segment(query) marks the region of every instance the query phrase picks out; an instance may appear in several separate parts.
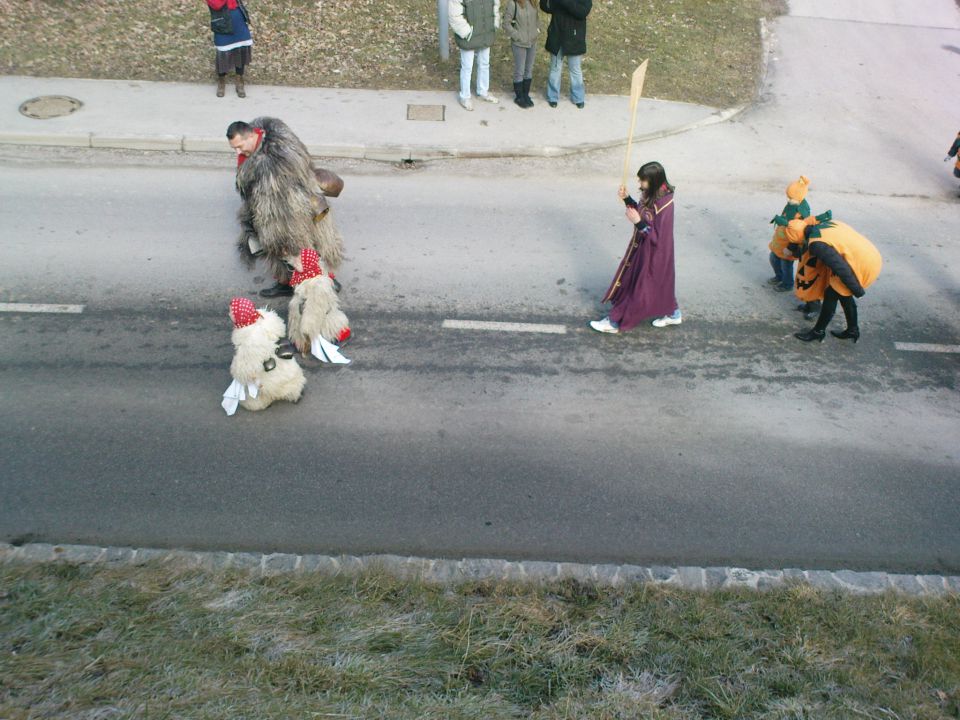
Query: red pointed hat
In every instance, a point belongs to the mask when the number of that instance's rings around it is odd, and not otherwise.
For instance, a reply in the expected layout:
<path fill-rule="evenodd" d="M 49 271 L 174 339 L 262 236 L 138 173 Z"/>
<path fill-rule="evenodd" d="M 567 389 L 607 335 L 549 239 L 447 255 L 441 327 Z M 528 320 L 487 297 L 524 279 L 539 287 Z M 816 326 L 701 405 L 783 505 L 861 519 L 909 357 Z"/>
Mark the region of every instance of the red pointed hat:
<path fill-rule="evenodd" d="M 261 316 L 250 299 L 241 297 L 234 297 L 230 303 L 230 315 L 236 328 L 241 328 L 255 323 Z"/>
<path fill-rule="evenodd" d="M 322 275 L 323 273 L 320 264 L 318 253 L 313 248 L 305 248 L 301 250 L 300 257 L 302 267 L 302 271 L 296 271 L 292 273 L 290 281 L 290 286 L 295 286 L 304 281 Z"/>

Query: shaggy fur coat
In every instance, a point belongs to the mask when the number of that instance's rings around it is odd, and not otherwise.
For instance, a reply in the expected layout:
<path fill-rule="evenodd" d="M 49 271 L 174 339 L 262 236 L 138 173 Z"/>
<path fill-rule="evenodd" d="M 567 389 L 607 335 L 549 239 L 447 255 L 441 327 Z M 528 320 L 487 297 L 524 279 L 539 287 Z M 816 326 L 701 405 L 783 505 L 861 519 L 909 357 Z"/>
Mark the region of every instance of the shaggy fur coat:
<path fill-rule="evenodd" d="M 284 359 L 276 356 L 277 342 L 286 335 L 284 321 L 273 311 L 261 309 L 260 313 L 262 317 L 253 324 L 234 329 L 231 338 L 236 351 L 229 370 L 233 378 L 243 384 L 256 383 L 260 389 L 258 397 L 241 401 L 241 406 L 248 410 L 255 411 L 267 408 L 276 400 L 298 402 L 306 381 L 303 371 L 295 359 Z M 264 363 L 271 360 L 276 363 L 272 370 L 266 370 Z"/>
<path fill-rule="evenodd" d="M 295 134 L 279 119 L 267 117 L 254 119 L 252 125 L 265 131 L 259 148 L 238 167 L 236 182 L 242 201 L 238 216 L 241 227 L 238 245 L 242 256 L 252 265 L 254 257 L 250 249 L 250 239 L 259 243 L 274 275 L 280 282 L 288 282 L 290 271 L 283 258 L 297 254 L 302 248 L 312 247 L 317 251 L 325 267 L 336 273 L 343 260 L 343 240 L 334 223 L 332 209 L 321 214 L 323 191 L 317 179 L 308 150 Z"/>
<path fill-rule="evenodd" d="M 294 291 L 294 295 L 289 304 L 289 338 L 304 352 L 309 352 L 312 339 L 319 336 L 333 343 L 340 341 L 344 332 L 349 326 L 348 318 L 339 307 L 339 300 L 332 281 L 328 275 L 321 275 L 296 284 Z"/>

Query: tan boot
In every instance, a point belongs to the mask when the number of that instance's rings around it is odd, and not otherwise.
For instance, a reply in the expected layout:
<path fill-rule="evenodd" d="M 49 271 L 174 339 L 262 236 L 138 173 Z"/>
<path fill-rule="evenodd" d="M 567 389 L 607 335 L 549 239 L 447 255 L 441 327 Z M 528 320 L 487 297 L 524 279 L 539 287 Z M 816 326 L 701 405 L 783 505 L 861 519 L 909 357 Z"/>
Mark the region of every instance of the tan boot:
<path fill-rule="evenodd" d="M 243 76 L 237 75 L 236 78 L 236 92 L 237 96 L 241 98 L 245 98 L 246 96 Z"/>
<path fill-rule="evenodd" d="M 225 84 L 226 80 L 225 76 L 219 76 L 218 78 L 216 96 L 219 97 L 224 97 L 225 91 Z"/>

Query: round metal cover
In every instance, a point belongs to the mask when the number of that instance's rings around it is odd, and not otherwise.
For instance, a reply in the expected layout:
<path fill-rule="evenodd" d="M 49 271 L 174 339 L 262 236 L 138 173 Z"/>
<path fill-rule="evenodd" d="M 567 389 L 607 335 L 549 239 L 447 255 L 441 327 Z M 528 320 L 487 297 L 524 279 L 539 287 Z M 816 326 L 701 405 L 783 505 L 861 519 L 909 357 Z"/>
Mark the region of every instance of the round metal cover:
<path fill-rule="evenodd" d="M 72 97 L 56 95 L 48 95 L 33 98 L 22 103 L 19 110 L 25 116 L 36 119 L 47 119 L 69 115 L 82 107 L 83 103 Z"/>

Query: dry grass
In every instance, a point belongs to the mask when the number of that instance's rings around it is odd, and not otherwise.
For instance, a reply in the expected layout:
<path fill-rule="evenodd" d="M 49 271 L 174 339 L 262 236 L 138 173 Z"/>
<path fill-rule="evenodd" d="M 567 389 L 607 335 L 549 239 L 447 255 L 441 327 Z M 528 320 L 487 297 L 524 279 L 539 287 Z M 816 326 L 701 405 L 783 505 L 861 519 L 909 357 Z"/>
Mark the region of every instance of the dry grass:
<path fill-rule="evenodd" d="M 960 714 L 960 598 L 845 597 L 800 586 L 761 593 L 735 591 L 700 594 L 659 587 L 606 590 L 569 582 L 543 588 L 479 583 L 450 588 L 424 586 L 370 573 L 358 578 L 293 575 L 265 578 L 237 572 L 211 573 L 167 566 L 113 568 L 58 565 L 0 566 L 0 717 L 7 718 L 418 718 L 657 718 L 942 718 Z"/>
<path fill-rule="evenodd" d="M 456 47 L 445 64 L 438 59 L 434 0 L 247 0 L 256 42 L 250 82 L 283 85 L 399 89 L 450 89 L 457 85 Z M 629 94 L 629 75 L 642 58 L 651 57 L 645 96 L 724 106 L 750 101 L 756 86 L 760 58 L 758 18 L 782 10 L 782 0 L 595 0 L 588 26 L 588 54 L 583 65 L 589 93 Z M 85 0 L 80 4 L 52 0 L 0 0 L 0 74 L 203 82 L 213 80 L 213 51 L 206 7 L 202 0 L 169 0 L 151 5 L 123 0 Z M 500 34 L 491 60 L 492 87 L 510 88 L 512 65 L 508 38 Z M 545 85 L 547 53 L 540 51 L 534 81 Z M 544 32 L 548 16 L 541 16 Z"/>

